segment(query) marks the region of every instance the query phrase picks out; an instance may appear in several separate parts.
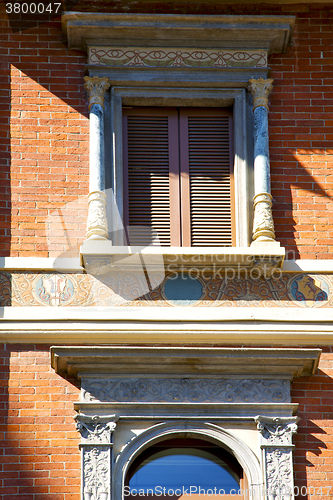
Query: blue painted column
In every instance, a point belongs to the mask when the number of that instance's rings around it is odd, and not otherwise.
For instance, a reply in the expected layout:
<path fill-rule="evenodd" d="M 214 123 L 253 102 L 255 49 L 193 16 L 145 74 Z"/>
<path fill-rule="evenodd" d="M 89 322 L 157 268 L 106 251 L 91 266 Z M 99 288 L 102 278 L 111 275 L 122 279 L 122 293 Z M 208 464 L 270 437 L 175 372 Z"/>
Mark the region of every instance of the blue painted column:
<path fill-rule="evenodd" d="M 254 203 L 253 240 L 252 245 L 273 243 L 279 245 L 275 240 L 274 224 L 272 214 L 272 200 L 270 182 L 269 136 L 268 135 L 268 97 L 273 87 L 273 79 L 266 79 L 260 78 L 257 80 L 253 79 L 249 80 L 249 90 L 253 98 L 254 128 L 254 192 L 255 190 Z"/>
<path fill-rule="evenodd" d="M 87 231 L 87 239 L 108 239 L 108 229 L 106 211 L 105 176 L 104 137 L 104 96 L 106 91 L 110 86 L 109 78 L 96 76 L 94 77 L 84 77 L 85 82 L 84 86 L 89 98 L 90 149 L 89 154 L 89 189 L 88 208 Z"/>

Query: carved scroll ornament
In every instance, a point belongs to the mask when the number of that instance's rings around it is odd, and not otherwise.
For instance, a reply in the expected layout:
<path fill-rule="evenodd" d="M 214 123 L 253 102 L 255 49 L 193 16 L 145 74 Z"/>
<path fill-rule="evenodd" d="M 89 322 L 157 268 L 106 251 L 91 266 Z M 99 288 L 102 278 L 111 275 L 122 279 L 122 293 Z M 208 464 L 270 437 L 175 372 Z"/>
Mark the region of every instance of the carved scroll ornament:
<path fill-rule="evenodd" d="M 150 379 L 146 378 L 138 379 L 88 379 L 82 378 L 82 392 L 84 401 L 147 402 L 166 402 L 170 403 L 193 402 L 199 403 L 208 402 L 240 403 L 253 402 L 289 402 L 289 381 L 273 380 L 237 379 L 174 379 Z"/>

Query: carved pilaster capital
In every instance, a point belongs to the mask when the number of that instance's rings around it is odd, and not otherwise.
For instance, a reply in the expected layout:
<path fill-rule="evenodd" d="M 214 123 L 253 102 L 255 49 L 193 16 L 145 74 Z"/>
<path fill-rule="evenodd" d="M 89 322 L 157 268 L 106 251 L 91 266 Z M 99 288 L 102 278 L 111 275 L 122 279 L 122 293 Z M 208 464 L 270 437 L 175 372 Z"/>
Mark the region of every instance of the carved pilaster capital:
<path fill-rule="evenodd" d="M 260 193 L 254 197 L 254 210 L 253 233 L 253 241 L 262 241 L 266 243 L 275 242 L 275 238 L 274 223 L 272 213 L 272 196 L 268 193 Z"/>
<path fill-rule="evenodd" d="M 87 239 L 108 239 L 108 228 L 106 210 L 106 194 L 101 191 L 94 191 L 89 194 L 88 201 L 88 207 L 87 230 Z"/>
<path fill-rule="evenodd" d="M 82 444 L 91 445 L 110 445 L 112 441 L 111 437 L 116 427 L 116 423 L 117 419 L 116 415 L 102 416 L 104 417 L 97 416 L 93 416 L 81 415 L 79 414 L 74 417 L 76 422 L 76 429 L 80 432 L 82 439 Z"/>
<path fill-rule="evenodd" d="M 292 437 L 297 431 L 297 423 L 299 419 L 298 417 L 267 417 L 259 416 L 255 418 L 256 424 L 257 422 L 257 427 L 262 436 L 262 445 L 271 447 L 288 446 L 292 446 Z"/>
<path fill-rule="evenodd" d="M 271 92 L 273 88 L 273 79 L 266 79 L 260 78 L 258 79 L 250 79 L 249 82 L 248 89 L 251 94 L 253 98 L 253 111 L 260 106 L 264 106 L 268 111 L 268 97 Z"/>
<path fill-rule="evenodd" d="M 93 104 L 100 104 L 104 109 L 104 96 L 106 91 L 110 86 L 110 80 L 106 77 L 101 77 L 96 76 L 92 77 L 85 76 L 84 79 L 85 82 L 84 87 L 88 95 L 89 101 L 89 110 Z"/>

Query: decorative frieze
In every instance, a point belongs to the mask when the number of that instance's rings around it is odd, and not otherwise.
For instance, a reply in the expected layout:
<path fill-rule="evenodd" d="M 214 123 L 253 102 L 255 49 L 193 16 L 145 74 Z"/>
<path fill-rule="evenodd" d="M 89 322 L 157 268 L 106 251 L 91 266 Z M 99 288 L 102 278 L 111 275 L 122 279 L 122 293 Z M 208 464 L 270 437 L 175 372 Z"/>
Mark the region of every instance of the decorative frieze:
<path fill-rule="evenodd" d="M 160 284 L 160 273 L 149 273 L 152 290 L 148 292 L 145 277 L 135 272 L 110 272 L 110 258 L 100 259 L 86 262 L 88 274 L 77 273 L 35 272 L 0 272 L 0 305 L 17 307 L 32 306 L 76 307 L 80 306 L 91 307 L 102 306 L 177 307 L 177 303 L 167 302 L 163 294 L 164 281 Z M 307 309 L 324 307 L 326 309 L 333 307 L 333 276 L 328 274 L 288 273 L 274 274 L 273 279 L 265 277 L 276 268 L 271 259 L 257 258 L 254 263 L 254 269 L 261 267 L 257 277 L 253 271 L 250 278 L 242 275 L 227 279 L 204 272 L 201 278 L 203 295 L 192 307 L 249 307 L 260 306 L 264 308 L 281 307 L 286 308 L 295 307 Z"/>
<path fill-rule="evenodd" d="M 200 403 L 210 402 L 227 403 L 290 403 L 290 380 L 223 379 L 161 378 L 130 378 L 113 379 L 105 378 L 81 378 L 82 396 L 82 401 L 135 402 Z"/>
<path fill-rule="evenodd" d="M 253 67 L 260 68 L 267 66 L 267 51 L 259 50 L 220 50 L 206 49 L 155 47 L 156 48 L 138 47 L 115 47 L 111 48 L 99 47 L 89 47 L 89 54 L 88 58 L 89 64 L 96 65 L 105 65 L 119 67 L 174 68 L 224 68 L 228 67 L 241 68 Z"/>

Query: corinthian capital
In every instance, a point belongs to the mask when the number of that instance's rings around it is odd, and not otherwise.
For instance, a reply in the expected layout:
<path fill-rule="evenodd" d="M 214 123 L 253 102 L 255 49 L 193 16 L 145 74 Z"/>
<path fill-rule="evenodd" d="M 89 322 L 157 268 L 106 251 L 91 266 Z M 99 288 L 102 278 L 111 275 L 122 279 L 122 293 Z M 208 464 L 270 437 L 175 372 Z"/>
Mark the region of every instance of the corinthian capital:
<path fill-rule="evenodd" d="M 74 417 L 76 421 L 76 428 L 80 433 L 82 437 L 82 444 L 104 444 L 106 445 L 111 443 L 111 435 L 114 431 L 116 427 L 116 423 L 117 419 L 116 415 L 102 416 L 104 417 L 96 416 L 88 416 L 79 414 Z"/>
<path fill-rule="evenodd" d="M 297 431 L 297 423 L 300 419 L 297 417 L 271 417 L 257 416 L 255 420 L 257 424 L 257 427 L 261 434 L 263 438 L 263 444 L 269 446 L 275 445 L 276 446 L 283 445 L 292 446 L 292 437 Z"/>
<path fill-rule="evenodd" d="M 268 110 L 268 97 L 271 92 L 273 88 L 273 79 L 267 79 L 259 78 L 258 80 L 254 79 L 250 79 L 248 89 L 251 94 L 253 98 L 253 111 L 260 106 L 264 106 Z"/>
<path fill-rule="evenodd" d="M 104 96 L 106 91 L 110 86 L 110 80 L 106 77 L 99 78 L 98 76 L 90 77 L 87 76 L 83 78 L 85 82 L 84 87 L 88 95 L 89 101 L 89 110 L 93 104 L 100 104 L 104 109 Z"/>

